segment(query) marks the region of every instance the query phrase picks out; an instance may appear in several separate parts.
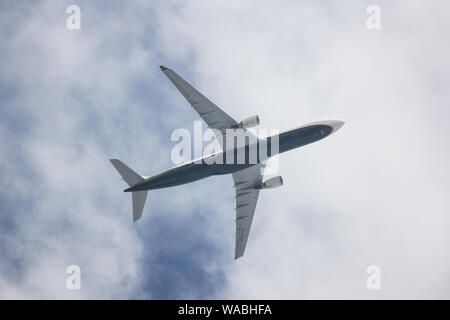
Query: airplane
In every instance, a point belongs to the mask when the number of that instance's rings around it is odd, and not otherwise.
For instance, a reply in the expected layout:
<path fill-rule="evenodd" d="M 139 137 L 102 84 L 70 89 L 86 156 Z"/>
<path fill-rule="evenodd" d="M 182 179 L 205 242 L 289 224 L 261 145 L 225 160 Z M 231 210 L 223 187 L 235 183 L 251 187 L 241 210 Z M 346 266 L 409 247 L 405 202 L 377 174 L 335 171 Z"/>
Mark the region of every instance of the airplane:
<path fill-rule="evenodd" d="M 265 138 L 257 137 L 247 129 L 259 125 L 259 116 L 253 116 L 238 122 L 218 107 L 172 70 L 160 65 L 161 70 L 175 86 L 214 133 L 220 145 L 222 150 L 207 156 L 181 164 L 150 177 L 141 176 L 117 159 L 110 159 L 111 163 L 129 186 L 124 192 L 132 192 L 133 221 L 137 221 L 141 217 L 149 190 L 178 186 L 216 175 L 231 174 L 234 181 L 236 196 L 236 204 L 235 259 L 241 258 L 244 254 L 260 190 L 276 188 L 284 184 L 280 175 L 276 177 L 263 181 L 263 172 L 269 158 L 285 152 L 320 140 L 335 132 L 343 126 L 345 122 L 341 120 L 328 120 L 312 122 Z M 231 143 L 225 138 L 237 130 L 244 131 L 246 136 L 253 137 L 257 147 L 252 146 L 249 139 L 242 145 Z M 266 153 L 264 157 L 260 155 L 262 143 L 266 145 Z M 239 152 L 243 152 L 244 156 L 243 161 L 236 161 Z M 251 150 L 257 150 L 256 159 L 249 156 Z M 278 147 L 273 151 L 271 147 L 277 142 Z M 233 159 L 224 163 L 224 159 Z M 227 154 L 231 154 L 230 158 L 226 158 Z"/>

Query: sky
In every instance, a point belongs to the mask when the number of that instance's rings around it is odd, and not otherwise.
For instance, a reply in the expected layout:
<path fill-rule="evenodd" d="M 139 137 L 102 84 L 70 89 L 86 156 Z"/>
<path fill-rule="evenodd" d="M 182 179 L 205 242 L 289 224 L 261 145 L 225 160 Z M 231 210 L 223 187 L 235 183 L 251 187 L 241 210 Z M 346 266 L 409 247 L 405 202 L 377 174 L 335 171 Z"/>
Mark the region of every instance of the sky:
<path fill-rule="evenodd" d="M 263 6 L 260 1 L 4 1 L 0 5 L 0 298 L 5 299 L 381 299 L 450 299 L 450 201 L 449 148 L 450 54 L 448 1 L 265 1 Z M 347 122 L 337 133 L 317 143 L 281 155 L 279 171 L 285 186 L 261 192 L 244 257 L 234 261 L 234 191 L 231 176 L 219 176 L 182 186 L 149 192 L 142 219 L 132 223 L 131 196 L 122 192 L 126 186 L 107 159 L 118 158 L 142 175 L 152 175 L 173 166 L 171 133 L 179 127 L 192 131 L 198 116 L 159 69 L 160 64 L 173 69 L 236 120 L 258 114 L 263 128 L 282 130 L 320 119 L 342 119 Z M 66 27 L 68 5 L 79 5 L 81 12 L 81 30 L 71 30 Z M 68 290 L 66 268 L 76 264 L 81 270 L 81 290 Z M 367 7 L 374 4 L 380 6 L 381 29 L 367 29 Z M 376 264 L 381 271 L 381 289 L 367 289 L 367 267 Z"/>

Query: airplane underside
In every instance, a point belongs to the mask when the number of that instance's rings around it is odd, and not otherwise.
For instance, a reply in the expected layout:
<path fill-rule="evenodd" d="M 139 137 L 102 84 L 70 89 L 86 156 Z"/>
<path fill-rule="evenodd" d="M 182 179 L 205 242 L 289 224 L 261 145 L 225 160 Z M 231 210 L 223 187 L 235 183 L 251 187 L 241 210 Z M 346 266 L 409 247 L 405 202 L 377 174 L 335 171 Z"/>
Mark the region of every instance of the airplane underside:
<path fill-rule="evenodd" d="M 260 190 L 276 188 L 284 184 L 280 176 L 263 181 L 263 170 L 265 161 L 275 155 L 318 141 L 332 134 L 345 123 L 339 120 L 329 120 L 313 122 L 263 139 L 256 137 L 246 129 L 259 125 L 259 116 L 253 116 L 238 122 L 214 104 L 172 70 L 161 66 L 163 72 L 213 131 L 223 150 L 227 151 L 218 153 L 174 167 L 151 177 L 143 177 L 115 158 L 110 161 L 130 187 L 123 191 L 132 193 L 133 220 L 137 221 L 141 217 L 149 190 L 178 186 L 203 179 L 215 175 L 231 174 L 233 179 L 236 193 L 236 220 L 235 259 L 243 256 L 246 246 Z M 251 143 L 244 143 L 235 147 L 223 138 L 237 130 L 243 130 Z"/>

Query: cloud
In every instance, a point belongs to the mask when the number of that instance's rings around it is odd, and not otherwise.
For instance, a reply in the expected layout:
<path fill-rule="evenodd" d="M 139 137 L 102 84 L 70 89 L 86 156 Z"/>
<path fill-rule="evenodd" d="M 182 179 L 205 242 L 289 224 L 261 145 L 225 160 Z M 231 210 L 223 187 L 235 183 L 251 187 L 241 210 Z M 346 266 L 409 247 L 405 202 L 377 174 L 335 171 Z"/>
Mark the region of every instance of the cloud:
<path fill-rule="evenodd" d="M 438 6 L 415 1 L 393 3 L 381 2 L 382 30 L 370 32 L 365 25 L 367 3 L 270 2 L 262 6 L 256 1 L 235 1 L 144 4 L 140 2 L 80 2 L 83 29 L 69 32 L 65 25 L 67 1 L 56 4 L 48 1 L 26 5 L 8 2 L 0 14 L 1 59 L 0 94 L 2 101 L 0 124 L 0 229 L 0 282 L 2 298 L 440 298 L 447 298 L 450 257 L 447 249 L 449 224 L 447 122 L 449 43 L 440 35 L 448 26 L 443 2 Z M 286 184 L 278 189 L 261 192 L 245 256 L 234 262 L 233 190 L 231 177 L 215 177 L 186 186 L 150 192 L 142 221 L 132 225 L 130 198 L 120 191 L 125 187 L 106 159 L 117 157 L 145 176 L 170 167 L 171 131 L 179 127 L 192 129 L 196 115 L 157 68 L 161 63 L 174 69 L 237 120 L 258 113 L 264 128 L 284 129 L 319 119 L 346 119 L 346 125 L 334 135 L 318 143 L 281 155 L 280 172 Z M 82 291 L 67 291 L 65 268 L 71 264 L 81 265 Z M 374 292 L 366 289 L 366 268 L 375 263 L 382 269 L 382 290 Z"/>
<path fill-rule="evenodd" d="M 69 31 L 65 28 L 65 3 L 40 2 L 22 6 L 12 5 L 12 9 L 2 13 L 2 21 L 6 22 L 2 34 L 2 70 L 1 83 L 6 100 L 2 110 L 1 130 L 2 162 L 2 240 L 1 250 L 5 255 L 1 277 L 2 287 L 1 298 L 112 298 L 133 296 L 139 287 L 141 270 L 142 244 L 128 216 L 121 215 L 129 208 L 123 205 L 120 197 L 109 198 L 106 194 L 120 192 L 120 181 L 107 162 L 113 151 L 125 154 L 127 141 L 131 139 L 150 148 L 159 144 L 155 139 L 138 133 L 151 114 L 143 115 L 133 107 L 138 103 L 131 98 L 134 82 L 141 72 L 139 68 L 150 62 L 152 56 L 140 44 L 124 51 L 110 40 L 113 34 L 125 43 L 129 32 L 137 36 L 138 31 L 133 23 L 133 10 L 123 12 L 124 21 L 130 28 L 121 31 L 120 25 L 99 23 L 96 29 L 94 22 L 112 18 L 100 11 L 86 9 L 82 27 L 88 29 L 92 20 L 93 32 Z M 82 271 L 82 290 L 78 292 L 68 290 L 65 286 L 67 265 L 78 264 Z M 113 131 L 125 127 L 120 134 Z M 15 26 L 11 29 L 8 22 Z"/>
<path fill-rule="evenodd" d="M 200 88 L 214 101 L 238 119 L 259 113 L 263 126 L 282 129 L 320 118 L 341 118 L 347 121 L 343 129 L 325 141 L 282 155 L 280 169 L 286 183 L 282 189 L 261 193 L 245 257 L 226 266 L 227 286 L 217 293 L 218 297 L 233 298 L 448 298 L 448 291 L 442 283 L 447 279 L 450 260 L 447 248 L 449 223 L 448 178 L 446 166 L 449 156 L 445 140 L 448 133 L 446 122 L 448 94 L 443 88 L 449 74 L 447 58 L 450 48 L 439 34 L 448 24 L 442 13 L 443 2 L 433 7 L 420 2 L 382 3 L 382 30 L 370 32 L 365 25 L 367 4 L 354 2 L 319 4 L 312 2 L 259 5 L 255 2 L 210 4 L 191 2 L 176 13 L 169 9 L 160 21 L 173 20 L 162 29 L 167 48 L 178 46 L 175 58 L 182 60 L 187 53 L 196 57 L 193 68 Z M 383 273 L 383 289 L 377 293 L 366 289 L 366 266 L 379 264 Z"/>

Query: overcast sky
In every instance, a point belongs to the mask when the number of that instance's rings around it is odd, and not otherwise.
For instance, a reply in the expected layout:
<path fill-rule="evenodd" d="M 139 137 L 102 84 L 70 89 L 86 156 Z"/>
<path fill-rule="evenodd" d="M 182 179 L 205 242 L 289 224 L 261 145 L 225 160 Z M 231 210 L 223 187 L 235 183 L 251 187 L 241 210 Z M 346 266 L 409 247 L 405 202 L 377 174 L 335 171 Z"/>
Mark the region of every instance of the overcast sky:
<path fill-rule="evenodd" d="M 185 298 L 270 298 L 274 299 L 335 298 L 450 298 L 450 187 L 448 138 L 450 134 L 450 54 L 448 1 L 270 1 L 263 4 L 259 1 L 0 1 L 0 298 Z M 320 119 L 343 119 L 347 123 L 335 134 L 315 144 L 281 155 L 280 170 L 285 186 L 261 192 L 244 258 L 234 261 L 235 218 L 233 184 L 230 176 L 213 177 L 188 185 L 149 192 L 142 220 L 132 223 L 131 196 L 122 192 L 126 186 L 107 159 L 118 158 L 143 175 L 153 175 L 171 166 L 172 132 L 179 127 L 192 131 L 198 116 L 159 69 L 159 64 L 172 68 L 237 120 L 258 114 L 263 128 L 282 130 Z M 66 7 L 72 3 L 81 7 L 81 30 L 66 29 Z M 381 7 L 381 30 L 368 30 L 366 8 L 373 3 Z M 372 264 L 381 267 L 381 290 L 368 290 L 366 268 Z M 68 290 L 66 267 L 77 264 L 81 269 L 81 290 Z"/>

